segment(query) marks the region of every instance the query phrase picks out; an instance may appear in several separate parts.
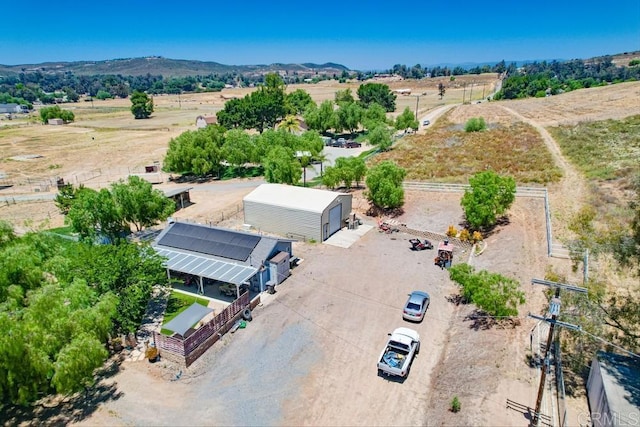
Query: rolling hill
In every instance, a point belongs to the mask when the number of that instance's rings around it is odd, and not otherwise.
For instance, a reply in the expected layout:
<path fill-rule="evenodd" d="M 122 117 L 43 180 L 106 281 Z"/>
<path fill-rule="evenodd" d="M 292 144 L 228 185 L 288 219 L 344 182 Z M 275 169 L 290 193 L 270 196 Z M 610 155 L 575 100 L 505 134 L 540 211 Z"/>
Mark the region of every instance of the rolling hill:
<path fill-rule="evenodd" d="M 339 74 L 349 69 L 342 65 L 333 63 L 319 64 L 308 63 L 300 64 L 290 64 L 228 65 L 212 62 L 172 59 L 156 56 L 137 58 L 127 58 L 98 61 L 50 62 L 35 64 L 9 65 L 0 65 L 0 75 L 14 75 L 25 72 L 58 73 L 65 73 L 70 72 L 76 75 L 105 75 L 110 74 L 119 75 L 136 76 L 149 74 L 167 77 L 178 77 L 215 74 L 236 73 L 247 75 L 258 75 L 273 72 L 285 72 L 289 74 L 297 73 L 301 75 L 324 74 Z"/>

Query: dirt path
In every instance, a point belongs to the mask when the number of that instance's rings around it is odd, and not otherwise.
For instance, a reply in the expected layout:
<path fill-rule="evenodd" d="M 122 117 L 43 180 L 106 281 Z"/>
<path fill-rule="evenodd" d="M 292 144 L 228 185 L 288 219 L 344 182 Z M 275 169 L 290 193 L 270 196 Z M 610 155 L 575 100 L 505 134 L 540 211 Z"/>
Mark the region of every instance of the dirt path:
<path fill-rule="evenodd" d="M 574 213 L 583 205 L 587 202 L 587 194 L 586 183 L 580 172 L 571 164 L 565 159 L 558 144 L 545 128 L 545 127 L 534 120 L 526 117 L 518 112 L 504 105 L 498 105 L 503 109 L 518 119 L 528 124 L 536 129 L 541 136 L 548 150 L 552 155 L 557 166 L 561 168 L 563 172 L 563 177 L 559 183 L 549 185 L 549 191 L 550 205 L 552 210 L 552 221 L 553 228 L 560 236 L 567 231 L 560 229 L 560 222 L 565 223 L 570 217 Z M 565 221 L 553 221 L 553 220 L 559 216 Z"/>

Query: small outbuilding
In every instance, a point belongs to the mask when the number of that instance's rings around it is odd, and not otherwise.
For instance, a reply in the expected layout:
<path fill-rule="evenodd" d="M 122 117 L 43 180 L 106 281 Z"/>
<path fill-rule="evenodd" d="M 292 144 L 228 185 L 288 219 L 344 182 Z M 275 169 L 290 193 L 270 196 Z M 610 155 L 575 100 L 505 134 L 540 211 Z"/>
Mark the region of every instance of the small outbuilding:
<path fill-rule="evenodd" d="M 591 415 L 591 419 L 593 427 L 616 426 L 631 426 L 640 424 L 640 359 L 607 352 L 598 352 L 592 363 L 587 384 L 588 399 Z"/>
<path fill-rule="evenodd" d="M 217 124 L 217 117 L 215 116 L 203 116 L 201 115 L 196 118 L 196 126 L 198 129 L 205 128 L 210 125 L 214 125 Z"/>
<path fill-rule="evenodd" d="M 245 224 L 259 230 L 301 240 L 313 240 L 321 242 L 325 240 L 345 226 L 352 209 L 352 194 L 280 184 L 262 184 L 243 199 Z"/>

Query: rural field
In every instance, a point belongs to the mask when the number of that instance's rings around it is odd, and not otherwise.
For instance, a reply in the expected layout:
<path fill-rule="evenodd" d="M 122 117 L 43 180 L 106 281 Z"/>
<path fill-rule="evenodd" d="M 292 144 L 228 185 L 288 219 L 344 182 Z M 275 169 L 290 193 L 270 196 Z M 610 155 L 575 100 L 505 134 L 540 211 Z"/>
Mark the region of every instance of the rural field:
<path fill-rule="evenodd" d="M 372 229 L 350 248 L 297 242 L 293 253 L 305 260 L 273 295 L 266 295 L 248 328 L 226 337 L 188 370 L 180 373 L 170 363 L 127 362 L 103 379 L 95 389 L 35 414 L 36 419 L 24 418 L 24 424 L 139 425 L 528 425 L 527 414 L 507 407 L 507 398 L 525 407 L 534 407 L 540 373 L 527 362 L 544 331 L 526 313 L 543 313 L 547 301 L 542 289 L 532 287 L 531 278 L 542 278 L 549 269 L 579 282 L 569 260 L 548 257 L 543 198 L 518 197 L 505 222 L 486 238 L 487 247 L 479 257 L 458 249 L 455 260 L 517 279 L 527 297 L 515 322 L 491 324 L 476 316 L 472 306 L 455 303 L 456 285 L 432 262 L 433 251 L 411 252 L 407 234 L 384 235 Z M 393 159 L 408 170 L 407 180 L 465 184 L 474 171 L 490 168 L 513 175 L 519 185 L 546 187 L 549 193 L 552 228 L 556 239 L 570 238 L 568 219 L 588 200 L 589 186 L 582 173 L 564 157 L 554 136 L 556 127 L 640 115 L 640 82 L 577 91 L 551 97 L 513 101 L 478 102 L 490 95 L 499 83 L 494 74 L 448 80 L 443 100 L 437 94 L 437 82 L 389 81 L 391 89 L 409 88 L 421 97 L 398 95 L 397 110 L 419 106 L 419 115 L 430 117 L 432 125 L 400 140 L 392 150 L 371 160 Z M 246 89 L 217 93 L 154 97 L 156 111 L 150 120 L 133 120 L 127 99 L 74 104 L 75 123 L 58 127 L 40 125 L 29 119 L 0 121 L 0 184 L 12 185 L 0 190 L 0 219 L 10 220 L 18 230 L 58 227 L 64 223 L 52 202 L 55 178 L 99 188 L 162 160 L 170 139 L 195 127 L 196 115 L 214 115 L 228 97 L 245 95 Z M 400 313 L 408 291 L 426 288 L 433 300 L 424 322 L 413 326 L 421 335 L 424 344 L 407 380 L 400 383 L 376 376 L 375 361 L 390 330 L 403 324 Z M 256 179 L 192 184 L 195 204 L 180 211 L 179 217 L 231 227 L 242 226 L 242 214 L 221 217 L 220 212 L 237 211 L 243 197 L 262 181 Z M 459 194 L 407 190 L 404 214 L 395 219 L 413 229 L 440 233 L 463 220 Z M 315 85 L 299 85 L 317 101 L 332 99 L 335 91 L 358 85 L 325 82 Z M 584 394 L 566 399 L 570 425 L 578 425 L 588 410 Z M 492 138 L 464 134 L 462 127 L 470 117 L 484 117 Z M 375 219 L 365 216 L 367 206 L 359 190 L 354 190 L 354 206 L 365 223 L 375 225 Z M 551 391 L 546 393 L 542 411 L 557 422 L 558 414 Z M 462 410 L 454 415 L 448 408 L 454 395 L 460 398 Z M 175 186 L 165 182 L 160 188 Z"/>

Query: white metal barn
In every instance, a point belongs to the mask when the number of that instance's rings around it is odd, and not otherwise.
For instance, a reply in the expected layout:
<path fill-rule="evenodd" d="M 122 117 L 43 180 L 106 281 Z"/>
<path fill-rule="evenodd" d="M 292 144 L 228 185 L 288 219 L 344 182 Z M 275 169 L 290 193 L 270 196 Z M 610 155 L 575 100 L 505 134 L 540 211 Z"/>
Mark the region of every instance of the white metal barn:
<path fill-rule="evenodd" d="M 263 184 L 243 198 L 244 212 L 244 223 L 258 230 L 273 233 L 295 239 L 323 241 L 342 228 L 352 209 L 352 195 L 344 193 L 279 184 Z"/>

